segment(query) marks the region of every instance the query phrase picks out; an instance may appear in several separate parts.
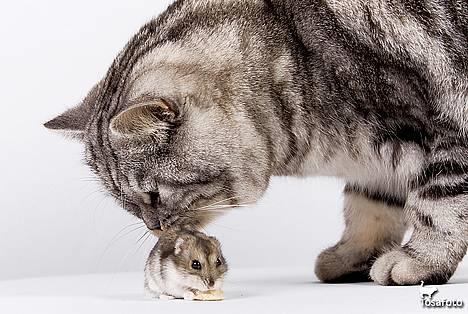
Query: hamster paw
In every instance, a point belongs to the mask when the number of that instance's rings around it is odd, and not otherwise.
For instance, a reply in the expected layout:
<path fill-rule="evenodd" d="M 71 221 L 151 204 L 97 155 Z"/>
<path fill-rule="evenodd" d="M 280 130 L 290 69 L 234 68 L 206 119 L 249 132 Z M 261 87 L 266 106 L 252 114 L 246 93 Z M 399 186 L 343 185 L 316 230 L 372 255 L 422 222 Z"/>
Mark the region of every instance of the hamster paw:
<path fill-rule="evenodd" d="M 414 258 L 410 256 L 402 250 L 398 249 L 386 253 L 378 258 L 373 265 L 370 272 L 371 278 L 377 283 L 381 285 L 418 285 L 422 281 L 423 281 L 429 284 L 440 284 L 446 282 L 450 276 L 444 276 L 441 271 L 436 269 L 436 268 L 424 265 Z"/>
<path fill-rule="evenodd" d="M 160 300 L 166 300 L 164 301 L 176 299 L 172 296 L 163 294 L 160 294 L 159 297 Z"/>
<path fill-rule="evenodd" d="M 149 299 L 155 299 L 159 298 L 159 293 L 152 291 L 148 289 L 145 289 L 145 293 L 144 293 L 146 298 Z"/>
<path fill-rule="evenodd" d="M 183 298 L 184 296 L 184 300 L 193 301 L 195 298 L 195 293 L 191 291 L 187 291 L 186 293 L 185 291 Z"/>

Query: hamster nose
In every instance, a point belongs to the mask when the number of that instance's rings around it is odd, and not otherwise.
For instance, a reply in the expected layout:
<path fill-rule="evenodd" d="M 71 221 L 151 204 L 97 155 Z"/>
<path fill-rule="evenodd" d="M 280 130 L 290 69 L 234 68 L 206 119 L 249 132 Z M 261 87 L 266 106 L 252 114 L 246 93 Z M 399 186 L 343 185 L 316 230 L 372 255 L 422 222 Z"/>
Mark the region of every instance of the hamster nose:
<path fill-rule="evenodd" d="M 208 284 L 209 288 L 212 288 L 215 284 L 215 280 L 211 278 L 208 280 Z"/>

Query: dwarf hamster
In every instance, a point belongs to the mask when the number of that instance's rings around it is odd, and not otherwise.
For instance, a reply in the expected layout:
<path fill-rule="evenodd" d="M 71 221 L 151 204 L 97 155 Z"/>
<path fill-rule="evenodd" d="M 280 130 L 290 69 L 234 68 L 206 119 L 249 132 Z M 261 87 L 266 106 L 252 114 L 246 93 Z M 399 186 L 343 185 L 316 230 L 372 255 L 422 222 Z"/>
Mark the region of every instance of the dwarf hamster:
<path fill-rule="evenodd" d="M 155 246 L 152 250 L 146 263 L 145 272 L 145 290 L 149 296 L 164 299 L 182 298 L 184 299 L 193 300 L 197 292 L 203 292 L 211 290 L 221 290 L 224 280 L 225 275 L 229 269 L 221 250 L 220 242 L 216 238 L 208 236 L 200 232 L 186 229 L 180 229 L 178 230 L 168 230 L 163 233 Z"/>

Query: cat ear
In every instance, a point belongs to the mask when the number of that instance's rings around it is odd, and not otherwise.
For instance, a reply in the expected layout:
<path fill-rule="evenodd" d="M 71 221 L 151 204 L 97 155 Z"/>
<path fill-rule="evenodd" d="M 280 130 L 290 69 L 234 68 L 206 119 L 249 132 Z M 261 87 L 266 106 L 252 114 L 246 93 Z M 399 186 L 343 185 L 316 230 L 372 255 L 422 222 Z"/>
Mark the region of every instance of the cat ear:
<path fill-rule="evenodd" d="M 44 124 L 45 127 L 52 130 L 56 130 L 64 132 L 67 135 L 80 138 L 85 129 L 87 123 L 89 118 L 88 114 L 81 105 L 74 108 L 68 110 L 62 114 Z"/>
<path fill-rule="evenodd" d="M 180 254 L 182 250 L 182 246 L 185 241 L 184 239 L 180 237 L 180 238 L 177 239 L 175 243 L 175 248 L 174 246 L 175 250 L 174 252 L 177 256 L 178 255 Z"/>
<path fill-rule="evenodd" d="M 177 120 L 179 113 L 178 108 L 172 103 L 162 100 L 158 100 L 134 106 L 122 112 L 112 119 L 110 126 L 110 129 L 113 134 L 122 137 L 141 137 L 155 135 L 170 128 Z"/>
<path fill-rule="evenodd" d="M 97 84 L 90 92 L 81 104 L 64 112 L 64 113 L 49 121 L 44 124 L 46 128 L 63 132 L 65 135 L 69 135 L 75 138 L 81 138 L 90 119 L 93 113 L 95 98 L 98 88 Z"/>

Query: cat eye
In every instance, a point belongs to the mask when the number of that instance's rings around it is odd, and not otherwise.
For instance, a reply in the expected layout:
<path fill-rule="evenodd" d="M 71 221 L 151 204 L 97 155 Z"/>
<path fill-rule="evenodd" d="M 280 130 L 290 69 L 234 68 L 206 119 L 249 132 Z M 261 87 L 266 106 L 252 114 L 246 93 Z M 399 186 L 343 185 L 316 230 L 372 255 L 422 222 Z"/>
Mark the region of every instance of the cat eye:
<path fill-rule="evenodd" d="M 219 257 L 216 261 L 216 266 L 218 267 L 222 265 L 222 262 Z"/>
<path fill-rule="evenodd" d="M 202 267 L 201 263 L 197 260 L 193 260 L 192 263 L 191 267 L 193 268 L 191 269 L 197 270 L 201 270 Z"/>
<path fill-rule="evenodd" d="M 159 197 L 159 193 L 155 192 L 150 192 L 148 193 L 150 197 L 151 207 L 156 208 L 159 203 L 160 198 Z"/>

